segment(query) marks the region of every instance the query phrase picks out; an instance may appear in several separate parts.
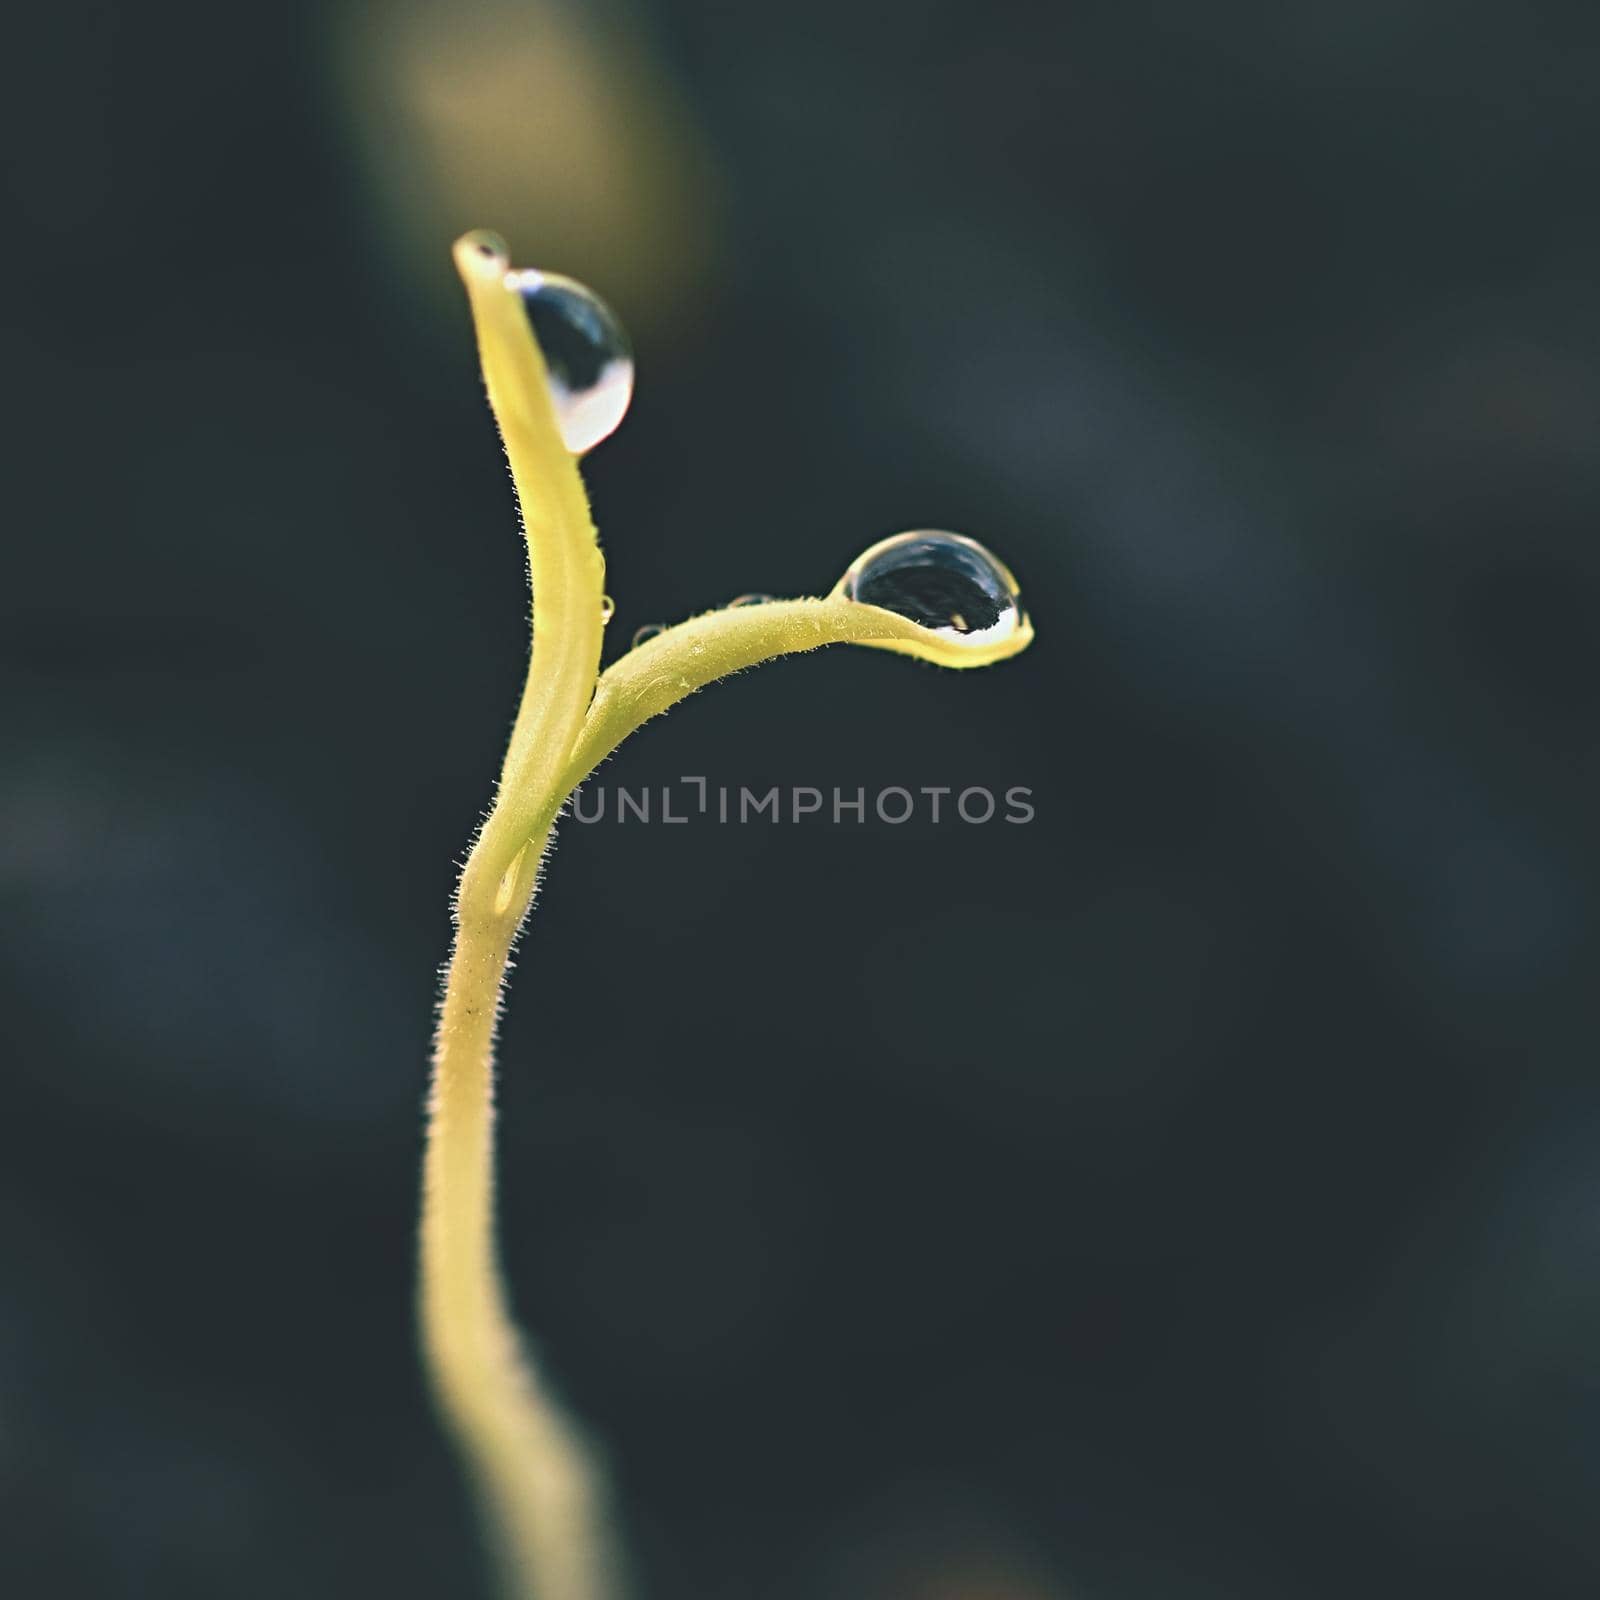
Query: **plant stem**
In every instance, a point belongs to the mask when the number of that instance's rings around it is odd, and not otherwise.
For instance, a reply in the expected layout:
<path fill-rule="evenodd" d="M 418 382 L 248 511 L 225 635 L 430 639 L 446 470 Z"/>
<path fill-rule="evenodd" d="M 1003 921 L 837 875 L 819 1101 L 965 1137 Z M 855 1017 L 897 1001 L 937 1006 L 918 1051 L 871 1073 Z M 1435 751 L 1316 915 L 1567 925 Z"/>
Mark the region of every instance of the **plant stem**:
<path fill-rule="evenodd" d="M 528 548 L 533 614 L 529 671 L 492 810 L 463 871 L 455 903 L 456 929 L 437 1033 L 425 1150 L 421 1239 L 421 1315 L 428 1368 L 439 1406 L 478 1492 L 507 1600 L 614 1600 L 620 1590 L 600 1473 L 581 1436 L 544 1389 L 510 1315 L 494 1230 L 494 1038 L 509 954 L 530 906 L 557 812 L 570 792 L 634 729 L 713 680 L 783 654 L 846 641 L 891 650 L 950 666 L 976 666 L 1018 652 L 1033 636 L 1025 621 L 1014 635 L 978 650 L 949 641 L 894 612 L 851 601 L 842 581 L 826 599 L 777 602 L 709 613 L 667 630 L 600 674 L 605 571 L 581 476 L 559 430 L 542 353 L 511 281 L 504 244 L 478 231 L 456 241 L 455 258 L 473 313 L 484 380 L 514 480 Z"/>
<path fill-rule="evenodd" d="M 502 891 L 504 853 L 491 820 L 463 873 L 457 904 L 457 927 L 438 1028 L 424 1167 L 421 1261 L 423 1335 L 436 1398 L 480 1494 L 507 1600 L 599 1600 L 614 1593 L 602 1531 L 606 1521 L 599 1475 L 579 1434 L 545 1390 L 511 1317 L 499 1263 L 494 1220 L 494 1035 L 508 956 L 531 895 L 537 860 L 548 842 L 549 828 L 510 866 L 519 890 L 508 898 Z"/>
<path fill-rule="evenodd" d="M 607 1556 L 601 1478 L 583 1441 L 544 1387 L 511 1317 L 494 1234 L 494 1039 L 510 949 L 531 904 L 539 866 L 562 798 L 555 790 L 593 691 L 601 649 L 603 566 L 581 478 L 555 422 L 545 365 L 520 301 L 508 283 L 504 246 L 491 235 L 475 232 L 456 242 L 455 257 L 472 309 L 484 378 L 516 487 L 528 547 L 533 613 L 529 671 L 492 811 L 463 869 L 454 907 L 456 929 L 438 1025 L 424 1159 L 420 1265 L 422 1341 L 437 1403 L 475 1485 L 506 1600 L 613 1600 L 617 1587 Z"/>

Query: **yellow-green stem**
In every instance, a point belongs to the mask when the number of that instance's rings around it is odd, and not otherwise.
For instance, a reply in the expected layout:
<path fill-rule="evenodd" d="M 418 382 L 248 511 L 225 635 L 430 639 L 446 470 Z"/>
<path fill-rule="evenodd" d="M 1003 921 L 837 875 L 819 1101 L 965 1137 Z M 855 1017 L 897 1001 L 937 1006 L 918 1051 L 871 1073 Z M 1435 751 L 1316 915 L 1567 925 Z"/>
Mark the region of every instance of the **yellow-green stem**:
<path fill-rule="evenodd" d="M 555 422 L 543 359 L 508 278 L 504 247 L 492 235 L 470 234 L 456 244 L 456 261 L 472 307 L 486 387 L 507 452 L 527 535 L 533 601 L 530 669 L 492 810 L 462 873 L 456 904 L 456 930 L 439 1021 L 428 1115 L 421 1231 L 421 1311 L 426 1359 L 437 1401 L 477 1490 L 507 1600 L 615 1600 L 621 1586 L 603 1481 L 588 1447 L 545 1388 L 512 1320 L 494 1236 L 494 1035 L 510 951 L 529 907 L 557 813 L 569 793 L 635 729 L 707 683 L 774 657 L 846 641 L 954 667 L 984 666 L 1025 649 L 1033 634 L 1025 618 L 1004 638 L 974 645 L 848 597 L 843 580 L 828 596 L 712 612 L 668 629 L 599 675 L 604 570 L 580 475 Z"/>
<path fill-rule="evenodd" d="M 455 907 L 456 929 L 438 1025 L 424 1159 L 420 1275 L 424 1353 L 437 1402 L 476 1489 L 506 1600 L 612 1600 L 616 1592 L 600 1478 L 585 1444 L 546 1390 L 511 1316 L 496 1244 L 494 1209 L 494 1041 L 503 983 L 512 944 L 531 903 L 538 868 L 560 800 L 552 794 L 592 693 L 600 654 L 603 568 L 580 476 L 554 419 L 543 361 L 520 303 L 507 283 L 503 245 L 491 235 L 475 234 L 458 241 L 455 254 L 477 327 L 483 374 L 510 464 L 527 536 L 533 595 L 533 637 L 528 678 L 491 813 L 463 870 Z"/>
<path fill-rule="evenodd" d="M 498 874 L 478 867 L 487 854 L 480 847 L 463 876 L 457 912 L 458 926 L 439 1024 L 424 1173 L 422 1244 L 422 1311 L 425 1347 L 436 1396 L 481 1498 L 505 1596 L 523 1600 L 597 1600 L 613 1592 L 602 1481 L 584 1442 L 545 1389 L 510 1316 L 495 1240 L 493 1045 L 502 986 L 513 937 L 527 907 L 534 871 L 524 867 L 527 889 L 502 908 Z M 549 832 L 529 848 L 530 857 L 542 851 Z"/>

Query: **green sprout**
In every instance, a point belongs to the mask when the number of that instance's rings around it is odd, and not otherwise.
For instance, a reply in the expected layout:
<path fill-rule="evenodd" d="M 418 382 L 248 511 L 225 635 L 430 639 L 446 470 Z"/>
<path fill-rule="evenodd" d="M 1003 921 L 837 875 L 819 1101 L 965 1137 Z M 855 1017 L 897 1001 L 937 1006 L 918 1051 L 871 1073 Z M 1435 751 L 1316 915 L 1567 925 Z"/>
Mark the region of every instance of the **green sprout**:
<path fill-rule="evenodd" d="M 457 241 L 453 254 L 470 302 L 488 396 L 506 451 L 526 534 L 532 594 L 532 641 L 528 674 L 493 803 L 461 873 L 453 907 L 455 931 L 437 1026 L 423 1169 L 420 1292 L 425 1361 L 440 1410 L 478 1493 L 505 1596 L 519 1600 L 617 1600 L 623 1584 L 600 1468 L 587 1443 L 544 1386 L 512 1318 L 498 1258 L 494 1221 L 494 1042 L 509 957 L 533 901 L 541 864 L 560 810 L 579 784 L 635 729 L 710 682 L 778 656 L 842 642 L 873 646 L 949 667 L 983 666 L 1024 650 L 1033 635 L 1010 572 L 976 542 L 941 532 L 903 534 L 870 547 L 826 596 L 730 606 L 664 629 L 600 673 L 603 627 L 611 612 L 601 554 L 576 455 L 621 420 L 594 410 L 553 338 L 548 362 L 537 328 L 541 293 L 553 288 L 578 318 L 563 334 L 622 339 L 604 306 L 570 281 L 511 271 L 504 244 L 493 234 L 474 232 Z"/>

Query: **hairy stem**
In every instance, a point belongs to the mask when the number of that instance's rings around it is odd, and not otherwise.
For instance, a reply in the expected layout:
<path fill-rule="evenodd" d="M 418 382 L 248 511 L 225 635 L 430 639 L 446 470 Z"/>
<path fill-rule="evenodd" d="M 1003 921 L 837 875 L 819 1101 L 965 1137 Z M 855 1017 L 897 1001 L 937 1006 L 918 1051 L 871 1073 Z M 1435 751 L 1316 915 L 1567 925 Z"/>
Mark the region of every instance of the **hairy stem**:
<path fill-rule="evenodd" d="M 593 691 L 600 651 L 603 568 L 580 476 L 555 424 L 542 358 L 519 302 L 506 286 L 503 247 L 494 237 L 475 233 L 458 242 L 455 258 L 472 306 L 485 382 L 512 470 L 528 543 L 533 613 L 529 673 L 491 813 L 464 868 L 455 903 L 455 934 L 437 1032 L 424 1157 L 420 1271 L 423 1348 L 437 1403 L 475 1485 L 506 1600 L 612 1600 L 617 1593 L 600 1474 L 580 1435 L 550 1397 L 512 1320 L 496 1245 L 494 1215 L 494 1038 L 511 945 L 531 905 L 538 869 L 561 798 L 555 789 Z"/>
<path fill-rule="evenodd" d="M 457 930 L 439 1023 L 424 1173 L 422 1244 L 422 1315 L 425 1349 L 436 1396 L 481 1497 L 505 1595 L 520 1600 L 597 1600 L 615 1592 L 603 1530 L 607 1521 L 601 1477 L 584 1441 L 545 1389 L 510 1316 L 495 1240 L 493 1045 L 502 986 L 513 938 L 527 906 L 535 871 L 524 864 L 513 872 L 528 885 L 506 906 L 499 875 L 479 864 L 494 854 L 479 847 L 463 876 L 457 911 Z M 537 856 L 549 833 L 527 852 Z"/>
<path fill-rule="evenodd" d="M 456 243 L 455 259 L 472 308 L 485 382 L 515 483 L 529 549 L 533 634 L 529 673 L 490 815 L 463 870 L 455 907 L 456 930 L 440 1015 L 428 1112 L 421 1231 L 421 1312 L 427 1364 L 438 1403 L 479 1494 L 507 1600 L 614 1600 L 621 1590 L 601 1474 L 582 1438 L 547 1393 L 512 1321 L 498 1256 L 494 1224 L 494 1038 L 509 953 L 528 910 L 557 813 L 569 793 L 632 731 L 711 681 L 781 655 L 848 641 L 954 667 L 980 666 L 1016 653 L 1033 637 L 1026 621 L 1006 638 L 976 647 L 846 595 L 844 579 L 828 596 L 712 612 L 670 628 L 599 675 L 605 572 L 581 477 L 553 416 L 544 360 L 508 278 L 504 245 L 492 235 L 474 232 Z"/>

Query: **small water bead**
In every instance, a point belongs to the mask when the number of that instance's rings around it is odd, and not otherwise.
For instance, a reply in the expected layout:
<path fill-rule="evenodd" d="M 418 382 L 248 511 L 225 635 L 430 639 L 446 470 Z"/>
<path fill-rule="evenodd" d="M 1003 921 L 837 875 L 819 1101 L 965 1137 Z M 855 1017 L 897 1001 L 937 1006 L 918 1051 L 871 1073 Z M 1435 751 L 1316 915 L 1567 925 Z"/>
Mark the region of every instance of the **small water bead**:
<path fill-rule="evenodd" d="M 915 530 L 883 540 L 858 556 L 841 581 L 840 590 L 850 599 L 892 611 L 937 634 L 973 646 L 994 644 L 1015 634 L 1023 620 L 1018 584 L 1003 563 L 976 540 L 942 530 Z"/>
<path fill-rule="evenodd" d="M 738 596 L 727 604 L 729 609 L 772 603 L 776 597 L 767 593 L 753 592 Z"/>
<path fill-rule="evenodd" d="M 473 252 L 485 262 L 494 263 L 504 267 L 508 261 L 508 252 L 506 244 L 501 236 L 489 230 L 478 229 L 466 235 L 461 243 L 469 245 Z"/>
<path fill-rule="evenodd" d="M 544 358 L 563 440 L 573 453 L 580 456 L 614 432 L 628 411 L 634 384 L 634 362 L 629 338 L 613 313 L 592 291 L 574 280 L 555 274 L 527 270 L 510 274 L 506 282 L 520 296 Z"/>
<path fill-rule="evenodd" d="M 615 603 L 612 597 L 604 594 L 601 601 L 601 618 L 602 626 L 609 624 L 615 612 Z"/>
<path fill-rule="evenodd" d="M 636 630 L 632 638 L 632 646 L 636 647 L 665 631 L 665 625 L 658 623 L 644 624 Z"/>

